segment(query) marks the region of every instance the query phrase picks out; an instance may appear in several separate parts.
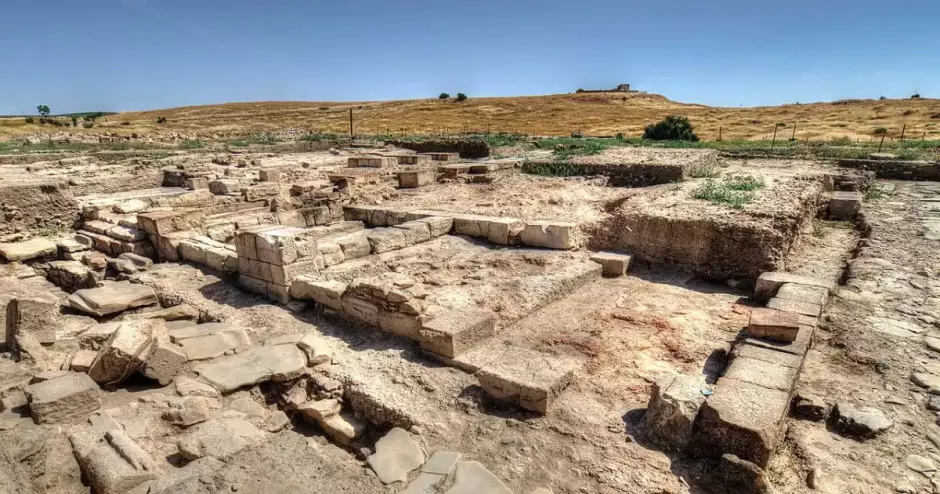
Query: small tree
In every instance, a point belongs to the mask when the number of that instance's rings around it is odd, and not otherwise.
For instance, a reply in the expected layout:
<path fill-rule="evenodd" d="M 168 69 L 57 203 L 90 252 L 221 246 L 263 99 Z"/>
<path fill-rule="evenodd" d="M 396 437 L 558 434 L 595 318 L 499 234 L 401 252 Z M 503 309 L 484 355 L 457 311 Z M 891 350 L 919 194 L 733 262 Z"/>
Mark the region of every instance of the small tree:
<path fill-rule="evenodd" d="M 37 110 L 41 117 L 48 117 L 50 114 L 50 109 L 48 105 L 37 105 Z"/>
<path fill-rule="evenodd" d="M 675 115 L 670 115 L 661 121 L 647 126 L 644 132 L 643 138 L 655 140 L 670 140 L 697 141 L 700 139 L 695 135 L 693 127 L 687 117 Z"/>
<path fill-rule="evenodd" d="M 458 93 L 456 99 L 458 102 L 462 102 L 468 99 L 468 97 L 463 93 Z"/>
<path fill-rule="evenodd" d="M 909 98 L 912 99 L 920 99 L 921 97 L 922 96 L 918 93 L 920 92 L 916 92 Z"/>
<path fill-rule="evenodd" d="M 73 127 L 77 127 L 77 124 L 78 120 L 76 116 L 72 116 L 71 119 L 72 125 Z"/>
<path fill-rule="evenodd" d="M 451 98 L 450 97 L 450 95 L 448 93 L 444 92 L 443 92 L 439 94 L 439 99 L 443 100 Z"/>

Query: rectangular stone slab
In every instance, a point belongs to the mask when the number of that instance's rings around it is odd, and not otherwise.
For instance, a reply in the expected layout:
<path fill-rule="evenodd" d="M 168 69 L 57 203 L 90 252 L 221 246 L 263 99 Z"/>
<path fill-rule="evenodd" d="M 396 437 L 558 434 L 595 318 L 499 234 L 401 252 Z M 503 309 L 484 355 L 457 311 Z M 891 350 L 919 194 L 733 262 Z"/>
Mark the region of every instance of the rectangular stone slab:
<path fill-rule="evenodd" d="M 101 404 L 101 392 L 99 386 L 89 377 L 83 373 L 67 373 L 58 377 L 27 386 L 25 391 L 30 403 L 30 409 L 34 419 L 38 423 L 78 423 L 86 420 L 91 413 L 99 409 Z"/>
<path fill-rule="evenodd" d="M 125 281 L 117 282 L 95 288 L 78 290 L 67 299 L 72 307 L 87 313 L 99 316 L 107 315 L 142 306 L 153 305 L 158 302 L 155 292 L 151 287 L 140 284 L 134 284 Z"/>
<path fill-rule="evenodd" d="M 549 410 L 553 402 L 575 378 L 576 371 L 580 368 L 580 363 L 574 359 L 556 356 L 518 347 L 509 347 L 495 360 L 478 371 L 476 375 L 482 387 L 493 398 L 511 401 L 528 410 L 545 413 Z"/>
<path fill-rule="evenodd" d="M 725 377 L 720 380 L 713 395 L 708 397 L 699 414 L 692 441 L 693 454 L 706 457 L 718 458 L 725 454 L 732 454 L 764 468 L 768 465 L 772 453 L 780 441 L 782 424 L 788 409 L 790 398 L 788 393 Z"/>
<path fill-rule="evenodd" d="M 488 311 L 472 309 L 451 311 L 424 323 L 420 331 L 420 343 L 422 348 L 448 358 L 453 358 L 475 346 L 480 342 L 495 336 L 495 320 L 492 313 Z"/>

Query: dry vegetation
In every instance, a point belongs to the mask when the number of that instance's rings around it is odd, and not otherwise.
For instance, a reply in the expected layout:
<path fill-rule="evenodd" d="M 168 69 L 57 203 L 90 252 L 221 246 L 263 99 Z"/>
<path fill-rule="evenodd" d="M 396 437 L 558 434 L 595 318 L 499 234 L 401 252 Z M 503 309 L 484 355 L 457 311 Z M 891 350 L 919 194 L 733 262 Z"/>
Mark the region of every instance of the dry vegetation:
<path fill-rule="evenodd" d="M 292 128 L 315 132 L 348 132 L 348 108 L 354 110 L 356 132 L 362 134 L 460 132 L 470 131 L 523 133 L 538 135 L 568 135 L 575 130 L 587 135 L 641 135 L 644 126 L 671 114 L 688 115 L 701 138 L 712 141 L 718 137 L 720 127 L 724 139 L 769 139 L 778 123 L 778 137 L 790 139 L 795 123 L 797 140 L 843 138 L 866 140 L 873 138 L 877 127 L 886 129 L 889 137 L 897 137 L 906 123 L 907 138 L 940 138 L 940 99 L 896 100 L 850 100 L 827 103 L 795 104 L 772 107 L 724 108 L 678 103 L 657 95 L 601 93 L 496 98 L 473 98 L 463 101 L 430 99 L 359 103 L 281 102 L 234 103 L 117 114 L 102 120 L 93 129 L 69 128 L 73 132 L 90 132 L 149 133 L 159 131 L 201 132 L 226 134 Z M 0 119 L 0 138 L 53 129 L 25 124 L 22 118 Z M 158 117 L 166 117 L 167 123 L 157 124 Z"/>

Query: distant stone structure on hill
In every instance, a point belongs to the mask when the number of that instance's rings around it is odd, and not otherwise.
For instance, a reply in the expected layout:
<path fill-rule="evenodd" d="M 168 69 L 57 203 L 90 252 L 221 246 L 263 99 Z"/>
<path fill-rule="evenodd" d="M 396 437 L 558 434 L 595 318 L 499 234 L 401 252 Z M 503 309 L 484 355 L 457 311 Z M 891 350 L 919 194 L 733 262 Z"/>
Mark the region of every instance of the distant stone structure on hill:
<path fill-rule="evenodd" d="M 602 89 L 592 90 L 578 89 L 575 93 L 593 93 L 612 92 L 635 93 L 641 92 L 636 90 L 631 90 L 630 84 L 618 84 L 615 88 L 611 89 Z"/>

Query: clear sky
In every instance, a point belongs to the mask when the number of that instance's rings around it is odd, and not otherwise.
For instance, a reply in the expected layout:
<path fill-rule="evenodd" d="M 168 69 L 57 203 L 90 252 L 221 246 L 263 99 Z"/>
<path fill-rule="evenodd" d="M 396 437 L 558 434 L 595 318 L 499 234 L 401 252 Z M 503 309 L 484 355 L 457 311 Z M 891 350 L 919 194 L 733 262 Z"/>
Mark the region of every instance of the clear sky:
<path fill-rule="evenodd" d="M 907 97 L 917 90 L 925 97 L 940 97 L 940 0 L 768 0 L 475 0 L 471 1 L 385 0 L 4 0 L 0 15 L 0 114 L 32 114 L 37 104 L 48 104 L 53 112 L 137 110 L 238 101 L 277 100 L 345 101 L 434 97 L 442 91 L 479 96 L 528 95 L 571 92 L 579 88 L 612 87 L 621 82 L 680 101 L 725 106 L 751 106 L 854 98 Z"/>

